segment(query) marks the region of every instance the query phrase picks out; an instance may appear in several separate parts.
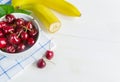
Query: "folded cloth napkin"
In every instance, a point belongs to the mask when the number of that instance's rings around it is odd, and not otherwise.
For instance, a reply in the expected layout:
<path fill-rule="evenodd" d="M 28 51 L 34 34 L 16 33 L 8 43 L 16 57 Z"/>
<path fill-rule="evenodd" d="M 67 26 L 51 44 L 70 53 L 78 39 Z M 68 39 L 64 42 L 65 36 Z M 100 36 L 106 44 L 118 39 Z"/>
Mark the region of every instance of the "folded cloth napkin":
<path fill-rule="evenodd" d="M 53 42 L 52 42 L 50 38 L 49 40 L 47 36 L 46 38 L 46 34 L 41 30 L 39 47 L 37 47 L 33 52 L 32 50 L 32 54 L 30 51 L 30 54 L 24 57 L 20 57 L 16 58 L 13 59 L 5 56 L 1 54 L 0 55 L 0 82 L 6 82 L 12 78 L 14 77 L 12 76 L 14 76 L 21 71 L 26 67 L 31 64 L 35 61 L 42 57 L 47 49 L 49 49 L 49 45 L 51 48 L 55 47 Z M 0 0 L 0 4 L 10 3 L 10 0 Z"/>
<path fill-rule="evenodd" d="M 55 47 L 53 42 L 49 39 L 47 38 L 43 31 L 41 31 L 41 34 L 40 38 L 41 44 L 40 42 L 39 48 L 35 49 L 33 52 L 28 55 L 24 57 L 19 57 L 15 59 L 10 58 L 0 54 L 0 82 L 6 82 L 12 78 L 14 76 L 21 71 L 26 67 L 34 62 L 43 56 L 46 51 L 47 49 L 48 51 L 50 44 L 53 49 Z"/>

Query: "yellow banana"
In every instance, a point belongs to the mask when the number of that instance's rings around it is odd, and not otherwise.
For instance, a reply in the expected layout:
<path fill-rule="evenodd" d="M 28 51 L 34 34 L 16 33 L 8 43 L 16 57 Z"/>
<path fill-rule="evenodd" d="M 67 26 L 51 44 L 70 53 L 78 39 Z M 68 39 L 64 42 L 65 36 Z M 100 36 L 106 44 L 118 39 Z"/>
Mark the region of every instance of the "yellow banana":
<path fill-rule="evenodd" d="M 70 16 L 74 16 L 72 17 L 77 16 L 81 16 L 81 14 L 79 10 L 73 5 L 65 0 L 40 0 L 38 3 L 38 0 L 22 0 L 20 1 L 16 0 L 12 0 L 12 4 L 15 8 L 18 7 L 22 8 L 23 9 L 27 9 L 33 11 L 33 12 L 36 16 L 36 18 L 37 16 L 39 20 L 40 18 L 40 20 L 49 32 L 53 33 L 59 30 L 61 26 L 61 22 L 59 20 L 47 7 L 48 7 L 65 15 Z"/>
<path fill-rule="evenodd" d="M 28 6 L 27 5 L 25 6 L 25 5 L 21 7 L 27 9 L 28 9 L 32 11 L 33 11 L 33 12 L 38 18 L 39 20 L 40 18 L 40 22 L 44 23 L 43 24 L 49 32 L 53 33 L 59 30 L 61 26 L 61 22 L 59 20 L 48 8 L 43 5 L 40 5 Z"/>
<path fill-rule="evenodd" d="M 14 7 L 18 7 L 18 6 L 22 7 L 22 6 L 26 5 L 30 4 L 28 5 L 34 4 L 34 5 L 38 4 L 42 4 L 46 6 L 59 12 L 60 13 L 61 13 L 68 16 L 80 16 L 81 14 L 79 10 L 73 5 L 65 0 L 39 0 L 39 3 L 38 0 L 22 0 L 20 1 L 16 0 L 12 0 L 12 5 L 14 5 Z"/>
<path fill-rule="evenodd" d="M 12 0 L 11 2 L 14 7 L 17 8 L 15 7 L 20 7 L 25 5 L 36 4 L 37 3 L 38 4 L 39 3 L 40 5 L 40 0 L 38 3 L 38 0 L 19 0 L 21 1 L 17 0 Z"/>
<path fill-rule="evenodd" d="M 77 8 L 75 6 L 68 2 L 64 0 L 42 0 L 42 4 L 57 11 L 65 15 L 70 16 L 80 16 L 81 14 Z"/>

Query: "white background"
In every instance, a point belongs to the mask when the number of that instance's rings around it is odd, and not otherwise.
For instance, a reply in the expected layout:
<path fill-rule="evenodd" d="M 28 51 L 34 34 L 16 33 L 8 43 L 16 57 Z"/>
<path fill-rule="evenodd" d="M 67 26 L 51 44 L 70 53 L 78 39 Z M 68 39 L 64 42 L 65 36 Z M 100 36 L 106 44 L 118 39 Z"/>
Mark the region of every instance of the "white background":
<path fill-rule="evenodd" d="M 38 69 L 35 65 L 35 63 L 27 68 L 16 76 L 16 77 L 9 81 L 10 82 L 120 82 L 120 0 L 67 0 L 72 3 L 81 11 L 82 15 L 80 18 L 71 18 L 63 16 L 57 13 L 56 14 L 60 19 L 62 22 L 62 26 L 59 32 L 50 36 L 54 37 L 57 46 L 55 50 L 54 49 L 55 55 L 53 62 L 57 64 L 55 65 L 48 62 L 47 61 L 47 65 L 45 69 Z"/>

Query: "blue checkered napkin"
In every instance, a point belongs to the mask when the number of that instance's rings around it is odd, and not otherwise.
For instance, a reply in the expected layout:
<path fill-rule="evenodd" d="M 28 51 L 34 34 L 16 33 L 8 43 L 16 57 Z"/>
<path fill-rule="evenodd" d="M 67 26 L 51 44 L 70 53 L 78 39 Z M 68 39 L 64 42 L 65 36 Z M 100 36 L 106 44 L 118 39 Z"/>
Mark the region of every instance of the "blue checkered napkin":
<path fill-rule="evenodd" d="M 9 57 L 3 56 L 5 55 L 0 54 L 0 82 L 6 82 L 12 78 L 14 76 L 21 71 L 26 67 L 31 64 L 35 61 L 42 57 L 42 56 L 45 52 L 48 48 L 49 50 L 49 46 L 53 48 L 54 47 L 55 47 L 52 41 L 46 37 L 46 36 L 42 30 L 41 29 L 40 36 L 40 43 L 39 43 L 37 48 L 33 51 L 32 50 L 32 54 L 30 51 L 30 54 L 24 57 L 15 58 L 13 59 Z M 0 0 L 0 4 L 5 4 L 5 3 L 9 4 L 10 2 L 10 0 Z"/>
<path fill-rule="evenodd" d="M 5 56 L 1 55 L 0 56 L 0 82 L 6 82 L 14 76 L 21 71 L 27 66 L 31 64 L 43 56 L 41 55 L 44 55 L 45 51 L 50 48 L 48 47 L 51 46 L 52 48 L 55 47 L 53 43 L 54 42 L 50 42 L 52 41 L 46 37 L 43 31 L 41 31 L 41 33 L 39 47 L 33 51 L 33 52 L 28 55 L 27 56 L 16 59 L 9 58 Z"/>

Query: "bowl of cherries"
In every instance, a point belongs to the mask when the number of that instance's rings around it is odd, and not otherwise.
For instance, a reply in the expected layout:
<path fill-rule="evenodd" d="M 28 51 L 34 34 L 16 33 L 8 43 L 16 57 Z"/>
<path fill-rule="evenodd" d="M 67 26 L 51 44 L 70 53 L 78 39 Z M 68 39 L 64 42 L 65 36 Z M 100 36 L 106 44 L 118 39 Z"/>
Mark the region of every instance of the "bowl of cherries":
<path fill-rule="evenodd" d="M 37 47 L 39 42 L 40 30 L 41 30 L 39 25 L 38 23 L 32 16 L 20 13 L 11 13 L 13 14 L 8 14 L 0 18 L 0 53 L 1 55 L 10 56 L 19 56 L 17 55 L 21 56 L 29 54 Z"/>

